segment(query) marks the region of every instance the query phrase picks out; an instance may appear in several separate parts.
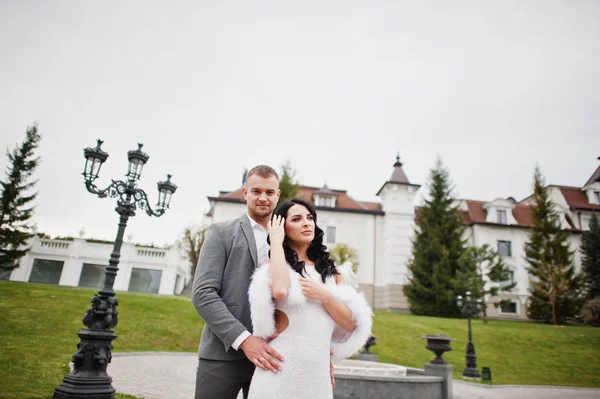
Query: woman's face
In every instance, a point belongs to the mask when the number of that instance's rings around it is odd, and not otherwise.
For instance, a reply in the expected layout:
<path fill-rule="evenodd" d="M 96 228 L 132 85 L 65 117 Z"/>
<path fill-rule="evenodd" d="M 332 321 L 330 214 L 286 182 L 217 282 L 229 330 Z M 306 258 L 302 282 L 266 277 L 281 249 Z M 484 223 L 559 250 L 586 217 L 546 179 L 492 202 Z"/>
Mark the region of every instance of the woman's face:
<path fill-rule="evenodd" d="M 291 207 L 288 210 L 285 223 L 285 233 L 292 245 L 309 245 L 314 238 L 315 225 L 313 217 L 307 208 L 302 205 L 296 204 Z"/>

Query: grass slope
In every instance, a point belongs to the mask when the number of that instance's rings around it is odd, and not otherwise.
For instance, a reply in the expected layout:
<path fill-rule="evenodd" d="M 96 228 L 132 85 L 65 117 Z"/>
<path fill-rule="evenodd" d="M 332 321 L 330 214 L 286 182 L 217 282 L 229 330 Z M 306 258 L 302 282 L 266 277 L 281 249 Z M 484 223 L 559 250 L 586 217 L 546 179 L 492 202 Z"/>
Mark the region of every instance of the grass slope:
<path fill-rule="evenodd" d="M 82 318 L 95 291 L 69 287 L 0 281 L 0 376 L 0 398 L 51 398 L 54 388 L 59 385 L 79 341 L 76 333 L 83 327 Z M 530 323 L 491 320 L 486 326 L 479 320 L 473 320 L 473 333 L 478 359 L 478 366 L 491 366 L 495 384 L 558 385 L 600 387 L 600 358 L 597 353 L 600 346 L 600 329 L 581 327 L 556 327 Z M 203 324 L 187 298 L 169 297 L 119 292 L 119 323 L 115 330 L 119 338 L 113 342 L 114 352 L 147 351 L 182 351 L 195 352 Z M 467 320 L 443 319 L 377 311 L 374 320 L 374 333 L 380 337 L 372 351 L 379 355 L 379 361 L 420 368 L 435 356 L 426 349 L 422 335 L 443 333 L 456 339 L 452 344 L 454 350 L 443 357 L 454 366 L 454 377 L 459 378 L 465 363 L 465 351 L 467 335 Z M 134 398 L 127 395 L 118 395 L 120 399 Z"/>
<path fill-rule="evenodd" d="M 55 387 L 60 384 L 79 340 L 76 333 L 83 328 L 82 319 L 95 290 L 36 284 L 0 281 L 0 313 L 2 320 L 0 324 L 0 398 L 51 398 Z M 187 298 L 165 297 L 132 293 L 120 292 L 116 294 L 119 299 L 119 321 L 115 331 L 119 337 L 113 342 L 114 352 L 145 351 L 196 351 L 203 323 Z M 122 399 L 133 397 L 122 395 Z"/>
<path fill-rule="evenodd" d="M 511 321 L 489 320 L 487 325 L 480 320 L 472 320 L 473 335 L 479 370 L 483 366 L 491 367 L 494 384 L 555 385 L 586 387 L 600 387 L 600 357 L 598 353 L 600 346 L 600 328 L 566 326 L 558 328 L 550 325 Z M 375 315 L 373 333 L 380 337 L 372 351 L 379 355 L 379 361 L 420 368 L 435 357 L 432 352 L 425 349 L 426 341 L 420 337 L 429 334 L 443 333 L 455 339 L 451 344 L 453 351 L 446 353 L 443 358 L 453 366 L 453 377 L 459 379 L 465 366 L 468 323 L 466 319 L 450 319 L 427 317 L 377 311 Z"/>

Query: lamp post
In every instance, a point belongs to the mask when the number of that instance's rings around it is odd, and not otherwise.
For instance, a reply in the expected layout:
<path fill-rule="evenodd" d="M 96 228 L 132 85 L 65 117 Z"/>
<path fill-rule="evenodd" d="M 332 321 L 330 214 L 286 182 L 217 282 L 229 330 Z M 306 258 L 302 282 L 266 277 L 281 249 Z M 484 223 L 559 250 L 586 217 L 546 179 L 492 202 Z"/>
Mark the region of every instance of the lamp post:
<path fill-rule="evenodd" d="M 480 312 L 481 302 L 479 299 L 474 303 L 471 299 L 471 292 L 467 290 L 464 305 L 463 303 L 463 299 L 461 295 L 457 295 L 457 306 L 461 309 L 462 313 L 466 315 L 468 319 L 468 341 L 466 349 L 466 366 L 464 369 L 462 376 L 466 378 L 480 379 L 481 377 L 477 368 L 477 363 L 475 347 L 472 341 L 472 336 L 471 317 L 476 315 Z"/>
<path fill-rule="evenodd" d="M 87 310 L 83 320 L 84 327 L 78 334 L 80 341 L 72 358 L 73 370 L 65 376 L 62 383 L 54 391 L 54 399 L 73 399 L 78 398 L 111 399 L 115 397 L 115 391 L 111 384 L 112 380 L 106 372 L 108 364 L 111 360 L 112 341 L 117 337 L 112 329 L 117 325 L 118 315 L 116 308 L 118 302 L 113 287 L 118 268 L 121 247 L 125 230 L 129 217 L 135 216 L 136 209 L 145 210 L 149 216 L 162 216 L 169 207 L 171 197 L 178 187 L 170 181 L 171 175 L 168 175 L 167 180 L 158 183 L 159 198 L 155 210 L 150 206 L 146 192 L 136 186 L 144 165 L 150 157 L 141 150 L 143 145 L 138 143 L 138 149 L 128 152 L 129 166 L 125 181 L 115 180 L 105 189 L 99 190 L 94 183 L 98 176 L 102 165 L 109 155 L 101 149 L 102 140 L 98 140 L 95 148 L 88 147 L 83 150 L 86 161 L 83 174 L 87 190 L 101 198 L 109 197 L 117 199 L 116 211 L 119 215 L 118 231 L 109 263 L 106 267 L 104 286 L 91 300 L 92 305 Z"/>

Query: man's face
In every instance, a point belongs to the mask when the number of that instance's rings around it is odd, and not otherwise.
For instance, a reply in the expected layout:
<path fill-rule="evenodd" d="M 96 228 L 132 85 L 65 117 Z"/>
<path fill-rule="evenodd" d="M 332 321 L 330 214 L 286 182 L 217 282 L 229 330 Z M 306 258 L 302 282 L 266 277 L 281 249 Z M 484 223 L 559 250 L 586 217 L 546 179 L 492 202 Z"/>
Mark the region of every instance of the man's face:
<path fill-rule="evenodd" d="M 242 188 L 243 195 L 247 202 L 247 207 L 249 215 L 255 219 L 261 219 L 270 217 L 277 204 L 279 198 L 280 192 L 278 187 L 279 183 L 277 178 L 273 176 L 266 178 L 256 175 L 251 175 L 246 182 L 246 186 Z"/>

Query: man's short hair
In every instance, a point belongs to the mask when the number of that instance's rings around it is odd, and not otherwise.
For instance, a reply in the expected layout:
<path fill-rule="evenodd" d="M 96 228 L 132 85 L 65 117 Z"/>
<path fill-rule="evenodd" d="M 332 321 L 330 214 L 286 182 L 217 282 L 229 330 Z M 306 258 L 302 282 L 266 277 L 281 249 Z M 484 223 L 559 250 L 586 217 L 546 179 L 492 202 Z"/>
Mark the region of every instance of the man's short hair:
<path fill-rule="evenodd" d="M 265 165 L 258 165 L 249 170 L 246 175 L 246 178 L 244 182 L 245 185 L 248 179 L 248 178 L 252 176 L 253 175 L 257 175 L 263 178 L 268 178 L 272 176 L 276 176 L 275 177 L 279 182 L 279 177 L 277 173 L 274 169 L 269 166 Z"/>

